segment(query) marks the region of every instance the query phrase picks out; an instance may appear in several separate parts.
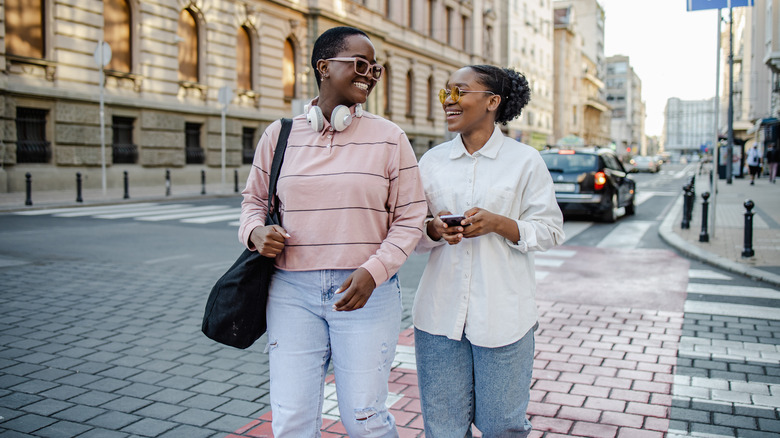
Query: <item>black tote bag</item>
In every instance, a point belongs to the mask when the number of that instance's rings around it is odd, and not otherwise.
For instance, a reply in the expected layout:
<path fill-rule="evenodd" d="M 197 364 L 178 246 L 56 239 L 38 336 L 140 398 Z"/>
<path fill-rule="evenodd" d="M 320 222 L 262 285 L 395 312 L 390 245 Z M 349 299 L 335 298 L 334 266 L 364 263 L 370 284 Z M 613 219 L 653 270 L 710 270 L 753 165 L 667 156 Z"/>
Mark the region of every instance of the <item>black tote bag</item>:
<path fill-rule="evenodd" d="M 268 290 L 274 271 L 274 259 L 262 256 L 259 252 L 245 249 L 235 262 L 214 285 L 208 297 L 201 329 L 206 336 L 217 342 L 240 349 L 244 349 L 252 345 L 266 330 L 266 308 L 268 296 Z M 286 147 L 287 141 L 292 125 L 292 119 L 282 119 L 282 125 L 275 150 L 269 182 L 268 212 L 265 225 L 280 225 L 276 186 Z"/>

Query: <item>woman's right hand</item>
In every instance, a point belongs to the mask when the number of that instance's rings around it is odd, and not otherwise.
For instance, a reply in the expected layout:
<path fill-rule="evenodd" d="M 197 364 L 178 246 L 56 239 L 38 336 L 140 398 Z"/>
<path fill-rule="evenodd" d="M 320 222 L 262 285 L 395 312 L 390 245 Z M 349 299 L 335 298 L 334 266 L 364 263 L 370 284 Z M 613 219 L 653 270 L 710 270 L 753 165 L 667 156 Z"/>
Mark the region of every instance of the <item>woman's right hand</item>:
<path fill-rule="evenodd" d="M 430 238 L 437 241 L 443 238 L 448 244 L 453 245 L 457 244 L 462 240 L 464 228 L 461 226 L 449 226 L 441 220 L 439 216 L 451 214 L 449 211 L 440 211 L 433 220 L 429 221 L 426 232 Z"/>
<path fill-rule="evenodd" d="M 292 237 L 280 225 L 272 225 L 268 226 L 259 226 L 253 229 L 249 238 L 259 253 L 264 257 L 274 258 L 281 253 L 284 248 L 286 238 Z"/>

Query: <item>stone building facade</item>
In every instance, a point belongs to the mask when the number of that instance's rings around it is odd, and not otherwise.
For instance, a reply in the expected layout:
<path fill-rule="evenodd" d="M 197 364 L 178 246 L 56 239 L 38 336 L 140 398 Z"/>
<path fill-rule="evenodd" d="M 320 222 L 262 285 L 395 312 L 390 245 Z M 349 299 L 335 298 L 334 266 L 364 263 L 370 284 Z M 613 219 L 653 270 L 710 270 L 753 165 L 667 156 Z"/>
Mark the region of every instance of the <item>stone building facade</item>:
<path fill-rule="evenodd" d="M 464 65 L 475 63 L 496 63 L 503 46 L 497 32 L 504 2 L 491 0 L 272 0 L 1 0 L 0 63 L 4 70 L 0 78 L 0 191 L 24 191 L 25 173 L 32 173 L 36 189 L 70 188 L 76 171 L 85 174 L 84 187 L 99 187 L 103 167 L 109 187 L 121 187 L 123 172 L 128 171 L 134 184 L 160 184 L 164 170 L 170 170 L 174 182 L 197 183 L 203 170 L 211 181 L 219 181 L 221 169 L 236 170 L 245 178 L 255 145 L 266 126 L 276 119 L 301 114 L 304 103 L 318 94 L 309 59 L 313 42 L 322 31 L 338 25 L 356 26 L 367 32 L 387 73 L 367 101 L 367 110 L 393 120 L 406 131 L 418 155 L 447 136 L 445 121 L 436 96 L 451 72 Z M 104 42 L 110 47 L 111 59 L 102 70 L 100 54 L 107 55 Z M 223 160 L 223 109 L 225 119 Z"/>

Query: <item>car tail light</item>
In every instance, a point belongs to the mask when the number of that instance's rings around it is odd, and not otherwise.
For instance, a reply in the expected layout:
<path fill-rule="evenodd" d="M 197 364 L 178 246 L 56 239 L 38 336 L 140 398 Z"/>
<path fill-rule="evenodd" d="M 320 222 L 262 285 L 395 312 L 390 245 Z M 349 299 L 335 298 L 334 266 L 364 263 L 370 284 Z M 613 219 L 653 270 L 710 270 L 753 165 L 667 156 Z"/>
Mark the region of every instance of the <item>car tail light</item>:
<path fill-rule="evenodd" d="M 602 190 L 604 187 L 607 181 L 606 176 L 604 172 L 599 171 L 595 173 L 594 180 L 594 189 L 597 190 Z"/>

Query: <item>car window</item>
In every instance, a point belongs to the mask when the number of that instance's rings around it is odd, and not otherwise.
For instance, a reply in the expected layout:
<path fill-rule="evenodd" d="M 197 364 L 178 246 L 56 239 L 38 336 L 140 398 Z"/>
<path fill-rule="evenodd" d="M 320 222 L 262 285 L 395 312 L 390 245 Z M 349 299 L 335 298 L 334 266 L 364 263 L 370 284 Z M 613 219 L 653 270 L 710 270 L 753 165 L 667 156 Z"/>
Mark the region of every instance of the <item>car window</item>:
<path fill-rule="evenodd" d="M 622 169 L 617 161 L 615 157 L 609 154 L 605 154 L 601 156 L 604 160 L 606 167 L 615 170 L 622 171 Z"/>
<path fill-rule="evenodd" d="M 559 154 L 552 153 L 548 154 L 544 154 L 543 158 L 549 170 L 554 171 L 567 173 L 582 172 L 590 172 L 598 169 L 598 157 L 590 154 Z"/>

